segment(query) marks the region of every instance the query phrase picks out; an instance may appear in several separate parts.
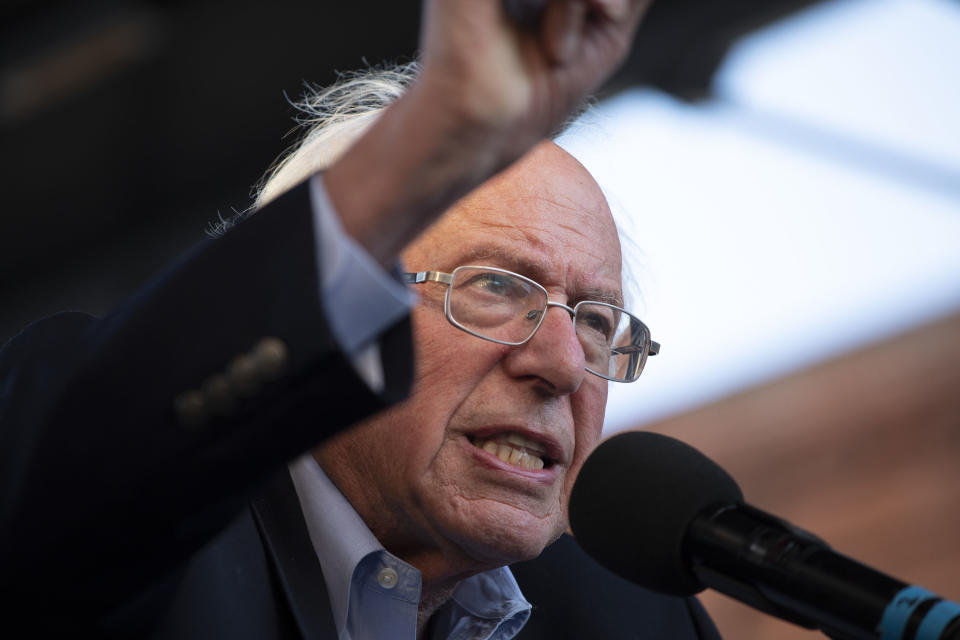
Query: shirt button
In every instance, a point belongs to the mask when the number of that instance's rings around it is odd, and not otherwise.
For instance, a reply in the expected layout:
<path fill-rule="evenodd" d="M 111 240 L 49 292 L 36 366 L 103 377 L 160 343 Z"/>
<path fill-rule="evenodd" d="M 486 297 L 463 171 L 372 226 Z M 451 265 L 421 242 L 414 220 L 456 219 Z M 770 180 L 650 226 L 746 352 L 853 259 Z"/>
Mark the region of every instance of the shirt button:
<path fill-rule="evenodd" d="M 377 578 L 378 584 L 385 589 L 392 589 L 398 585 L 398 573 L 392 568 L 386 567 L 379 572 Z"/>

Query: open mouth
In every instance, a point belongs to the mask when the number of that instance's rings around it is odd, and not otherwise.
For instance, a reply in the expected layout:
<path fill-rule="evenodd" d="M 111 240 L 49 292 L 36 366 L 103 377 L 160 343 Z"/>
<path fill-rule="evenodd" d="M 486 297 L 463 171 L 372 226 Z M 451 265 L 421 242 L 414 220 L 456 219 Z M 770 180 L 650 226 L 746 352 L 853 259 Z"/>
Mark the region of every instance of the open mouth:
<path fill-rule="evenodd" d="M 468 436 L 469 441 L 475 446 L 497 457 L 505 463 L 527 470 L 540 470 L 550 468 L 554 462 L 547 454 L 543 445 L 518 433 L 510 432 L 497 434 L 489 437 L 476 437 Z"/>

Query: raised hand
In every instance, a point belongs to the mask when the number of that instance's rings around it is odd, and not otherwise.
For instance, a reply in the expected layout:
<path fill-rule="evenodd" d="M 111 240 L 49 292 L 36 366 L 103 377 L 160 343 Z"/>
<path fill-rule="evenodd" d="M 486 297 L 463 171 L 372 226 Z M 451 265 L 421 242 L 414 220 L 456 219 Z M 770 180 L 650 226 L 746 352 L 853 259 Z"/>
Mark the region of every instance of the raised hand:
<path fill-rule="evenodd" d="M 459 198 L 529 150 L 561 125 L 574 109 L 615 70 L 628 52 L 634 32 L 651 0 L 426 0 L 421 38 L 422 73 L 407 94 L 389 108 L 360 140 L 324 174 L 327 189 L 347 232 L 357 239 L 382 265 L 391 265 L 404 246 Z"/>
<path fill-rule="evenodd" d="M 426 0 L 422 38 L 423 82 L 439 109 L 446 108 L 467 119 L 467 124 L 483 128 L 499 136 L 489 141 L 504 143 L 507 156 L 517 156 L 555 129 L 588 94 L 599 86 L 619 65 L 629 50 L 635 30 L 650 0 Z"/>

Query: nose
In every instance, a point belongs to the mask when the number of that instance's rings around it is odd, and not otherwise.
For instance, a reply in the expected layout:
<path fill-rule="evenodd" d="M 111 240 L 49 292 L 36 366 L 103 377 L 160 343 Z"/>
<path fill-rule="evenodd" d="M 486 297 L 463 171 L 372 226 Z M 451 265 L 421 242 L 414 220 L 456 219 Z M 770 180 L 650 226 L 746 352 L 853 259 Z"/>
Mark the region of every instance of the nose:
<path fill-rule="evenodd" d="M 544 387 L 553 395 L 566 395 L 574 393 L 578 390 L 586 374 L 584 353 L 576 333 L 572 318 L 572 310 L 562 304 L 550 302 L 545 316 L 538 330 L 528 342 L 510 350 L 504 358 L 504 365 L 509 375 L 518 378 L 534 378 L 542 381 Z"/>

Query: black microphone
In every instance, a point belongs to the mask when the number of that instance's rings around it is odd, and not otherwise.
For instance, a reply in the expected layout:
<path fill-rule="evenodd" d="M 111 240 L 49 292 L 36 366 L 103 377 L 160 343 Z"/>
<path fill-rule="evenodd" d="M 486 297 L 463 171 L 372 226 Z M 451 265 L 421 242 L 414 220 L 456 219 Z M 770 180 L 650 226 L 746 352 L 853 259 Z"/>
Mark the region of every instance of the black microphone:
<path fill-rule="evenodd" d="M 837 640 L 960 640 L 960 605 L 942 599 L 923 588 L 909 585 L 831 550 L 823 540 L 779 518 L 744 503 L 739 486 L 726 471 L 692 447 L 672 438 L 648 432 L 628 432 L 608 439 L 589 456 L 574 485 L 570 503 L 570 520 L 574 536 L 587 553 L 609 570 L 647 589 L 678 596 L 688 596 L 710 587 L 759 610 L 807 628 L 818 629 Z"/>

